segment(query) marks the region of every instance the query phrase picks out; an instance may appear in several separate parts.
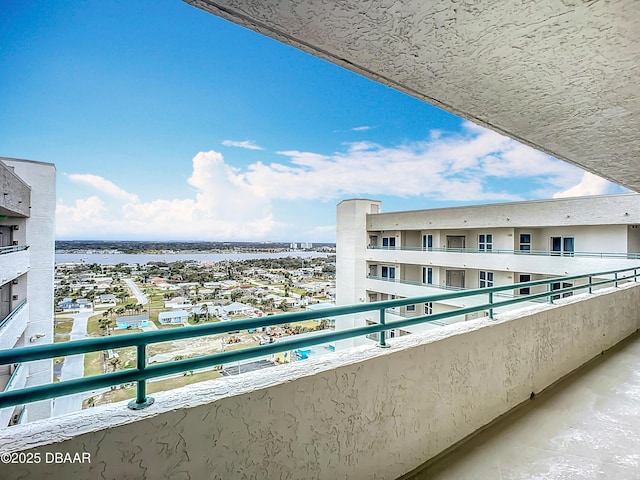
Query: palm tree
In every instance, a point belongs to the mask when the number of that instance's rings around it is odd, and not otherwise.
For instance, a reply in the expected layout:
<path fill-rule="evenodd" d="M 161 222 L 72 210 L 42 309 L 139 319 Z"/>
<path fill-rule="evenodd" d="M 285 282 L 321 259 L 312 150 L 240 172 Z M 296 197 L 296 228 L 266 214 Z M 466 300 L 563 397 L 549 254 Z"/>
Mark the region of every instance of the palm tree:
<path fill-rule="evenodd" d="M 109 360 L 109 364 L 113 367 L 113 372 L 115 372 L 120 364 L 121 362 L 120 358 L 116 356 L 115 356 Z"/>

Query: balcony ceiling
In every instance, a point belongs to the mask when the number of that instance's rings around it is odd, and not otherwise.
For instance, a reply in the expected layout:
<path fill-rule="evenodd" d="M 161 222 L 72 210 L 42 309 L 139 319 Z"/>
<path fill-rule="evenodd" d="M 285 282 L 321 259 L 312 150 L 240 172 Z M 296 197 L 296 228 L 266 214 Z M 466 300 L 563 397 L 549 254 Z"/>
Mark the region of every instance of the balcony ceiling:
<path fill-rule="evenodd" d="M 183 0 L 190 4 L 320 57 L 501 133 L 636 191 L 640 191 L 640 26 L 637 1 L 633 0 L 524 0 L 517 2 L 494 0 L 220 0 Z"/>

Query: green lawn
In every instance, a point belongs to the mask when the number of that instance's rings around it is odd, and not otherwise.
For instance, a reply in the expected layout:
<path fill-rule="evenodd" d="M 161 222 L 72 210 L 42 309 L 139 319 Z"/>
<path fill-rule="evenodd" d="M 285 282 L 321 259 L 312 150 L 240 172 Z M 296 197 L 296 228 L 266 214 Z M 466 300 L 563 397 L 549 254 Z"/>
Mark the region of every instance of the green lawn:
<path fill-rule="evenodd" d="M 207 371 L 191 374 L 193 375 L 179 376 L 157 381 L 151 381 L 147 383 L 147 393 L 152 394 L 157 392 L 170 390 L 191 384 L 213 379 L 221 377 L 221 374 L 216 370 L 207 370 Z M 96 398 L 94 404 L 99 405 L 121 401 L 135 398 L 136 392 L 136 388 L 134 384 L 129 386 L 110 391 L 103 394 Z M 88 407 L 85 404 L 83 408 Z"/>
<path fill-rule="evenodd" d="M 103 331 L 100 327 L 99 320 L 103 319 L 102 314 L 94 315 L 89 318 L 87 324 L 87 331 L 89 336 L 96 337 L 102 336 Z"/>
<path fill-rule="evenodd" d="M 62 342 L 70 340 L 70 333 L 72 329 L 73 325 L 73 319 L 69 318 L 62 317 L 54 319 L 54 343 Z"/>
<path fill-rule="evenodd" d="M 85 354 L 84 363 L 84 373 L 85 377 L 89 376 L 98 375 L 103 373 L 102 352 L 98 351 L 99 352 L 91 352 Z"/>

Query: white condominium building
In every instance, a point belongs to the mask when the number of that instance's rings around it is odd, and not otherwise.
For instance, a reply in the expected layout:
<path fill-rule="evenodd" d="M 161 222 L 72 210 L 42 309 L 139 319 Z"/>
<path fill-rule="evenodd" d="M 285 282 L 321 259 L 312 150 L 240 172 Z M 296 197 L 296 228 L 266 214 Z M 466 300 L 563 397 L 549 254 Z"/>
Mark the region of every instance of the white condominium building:
<path fill-rule="evenodd" d="M 53 297 L 55 202 L 55 166 L 51 164 L 0 157 L 0 179 L 2 183 L 2 192 L 0 196 L 0 350 L 40 344 L 53 342 Z M 53 367 L 51 359 L 26 363 L 0 366 L 0 391 L 8 391 L 25 387 L 53 383 Z M 47 400 L 23 406 L 0 409 L 0 429 L 10 425 L 45 418 L 51 416 L 51 401 Z"/>
<path fill-rule="evenodd" d="M 473 289 L 604 271 L 637 266 L 640 255 L 640 194 L 623 194 L 458 207 L 387 213 L 381 213 L 382 205 L 378 200 L 354 199 L 341 202 L 337 208 L 337 305 L 343 305 L 439 294 L 446 290 Z M 487 302 L 485 296 L 426 303 L 393 309 L 386 317 L 390 320 L 442 312 Z M 398 336 L 429 328 L 439 328 L 444 323 L 468 320 L 488 312 L 473 314 L 389 332 L 389 336 Z M 376 322 L 370 315 L 362 314 L 338 322 L 337 328 L 348 328 Z M 542 292 L 545 286 L 512 290 L 499 295 L 508 296 Z M 556 282 L 551 287 L 559 289 L 575 286 L 573 282 Z M 503 308 L 522 308 L 526 303 Z"/>

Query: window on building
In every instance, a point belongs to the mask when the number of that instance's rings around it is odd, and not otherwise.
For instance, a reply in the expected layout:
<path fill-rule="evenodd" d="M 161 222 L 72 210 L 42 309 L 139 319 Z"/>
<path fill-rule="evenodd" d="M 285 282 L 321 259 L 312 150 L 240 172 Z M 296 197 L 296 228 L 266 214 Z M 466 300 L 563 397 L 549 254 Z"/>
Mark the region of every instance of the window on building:
<path fill-rule="evenodd" d="M 406 311 L 409 312 L 415 312 L 416 310 L 416 309 L 415 305 L 407 305 L 406 307 Z"/>
<path fill-rule="evenodd" d="M 382 243 L 383 248 L 389 248 L 391 249 L 396 247 L 396 238 L 394 237 L 383 237 L 382 239 L 383 243 L 383 245 Z"/>
<path fill-rule="evenodd" d="M 493 244 L 492 239 L 492 234 L 480 234 L 478 237 L 478 247 L 480 251 L 491 251 L 492 249 Z"/>
<path fill-rule="evenodd" d="M 424 314 L 429 315 L 431 315 L 433 312 L 433 304 L 432 302 L 428 302 L 424 304 Z"/>
<path fill-rule="evenodd" d="M 433 248 L 433 235 L 431 234 L 427 234 L 422 236 L 422 245 L 423 249 L 428 250 L 432 250 Z"/>
<path fill-rule="evenodd" d="M 369 236 L 369 246 L 372 247 L 376 247 L 378 244 L 378 238 L 376 235 L 373 235 Z"/>
<path fill-rule="evenodd" d="M 519 250 L 525 252 L 531 251 L 531 234 L 520 234 L 519 243 Z"/>
<path fill-rule="evenodd" d="M 378 275 L 378 266 L 376 265 L 369 265 L 369 276 L 374 277 Z"/>
<path fill-rule="evenodd" d="M 574 283 L 568 282 L 556 282 L 552 284 L 552 290 L 554 291 L 572 287 Z M 556 300 L 560 298 L 564 298 L 569 297 L 573 295 L 573 292 L 565 292 L 560 295 L 556 295 L 552 296 L 553 300 Z"/>
<path fill-rule="evenodd" d="M 423 267 L 422 270 L 422 283 L 425 284 L 433 284 L 433 269 L 430 267 Z"/>
<path fill-rule="evenodd" d="M 522 283 L 531 281 L 531 275 L 527 274 L 520 274 L 519 277 L 519 283 Z M 519 289 L 519 294 L 522 295 L 529 295 L 530 293 L 530 287 L 527 287 Z"/>
<path fill-rule="evenodd" d="M 382 278 L 389 279 L 395 279 L 395 267 L 387 266 L 382 266 L 381 269 L 381 274 Z"/>
<path fill-rule="evenodd" d="M 366 338 L 373 341 L 378 342 L 380 338 L 380 334 L 378 333 L 371 333 L 367 335 L 366 334 Z M 372 325 L 377 325 L 378 323 L 368 319 L 367 318 L 366 323 L 367 326 Z"/>
<path fill-rule="evenodd" d="M 492 287 L 493 285 L 494 273 L 489 271 L 480 271 L 479 274 L 479 287 L 481 288 Z"/>
<path fill-rule="evenodd" d="M 564 237 L 563 240 L 563 254 L 568 255 L 573 255 L 574 249 L 574 237 Z"/>
<path fill-rule="evenodd" d="M 379 205 L 377 204 L 370 204 L 370 212 L 371 214 L 375 214 L 379 213 Z"/>
<path fill-rule="evenodd" d="M 459 288 L 465 288 L 465 270 L 446 270 L 446 284 L 448 287 Z"/>
<path fill-rule="evenodd" d="M 374 294 L 369 294 L 369 302 L 374 303 L 372 302 L 377 302 L 377 293 L 372 293 Z"/>
<path fill-rule="evenodd" d="M 574 237 L 550 237 L 550 246 L 551 254 L 554 255 L 573 256 L 575 240 Z"/>

